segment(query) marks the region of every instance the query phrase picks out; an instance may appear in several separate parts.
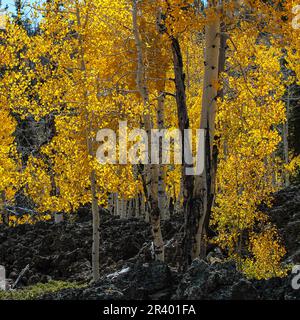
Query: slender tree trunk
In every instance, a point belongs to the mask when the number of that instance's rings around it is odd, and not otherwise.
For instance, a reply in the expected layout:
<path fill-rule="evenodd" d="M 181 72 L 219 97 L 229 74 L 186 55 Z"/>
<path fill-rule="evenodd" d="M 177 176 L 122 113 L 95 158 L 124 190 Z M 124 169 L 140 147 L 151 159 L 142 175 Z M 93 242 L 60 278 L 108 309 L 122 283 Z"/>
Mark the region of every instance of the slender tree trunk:
<path fill-rule="evenodd" d="M 93 227 L 93 235 L 92 256 L 92 264 L 93 276 L 93 280 L 96 281 L 99 279 L 100 275 L 100 222 L 99 207 L 98 205 L 96 187 L 96 175 L 94 170 L 93 170 L 90 177 L 91 183 L 92 205 Z"/>
<path fill-rule="evenodd" d="M 184 154 L 182 151 L 182 176 L 183 204 L 185 216 L 184 244 L 183 251 L 183 263 L 182 267 L 185 268 L 190 264 L 192 259 L 191 254 L 193 244 L 197 230 L 197 217 L 198 213 L 194 209 L 193 188 L 194 190 L 194 177 L 192 176 L 186 175 L 186 170 L 191 167 L 185 163 Z M 185 130 L 190 128 L 189 119 L 187 110 L 186 99 L 185 77 L 183 69 L 183 64 L 182 53 L 179 41 L 176 37 L 171 37 L 171 42 L 173 57 L 175 79 L 177 111 L 179 127 L 182 133 L 183 141 L 185 140 L 184 131 Z M 183 145 L 181 150 L 184 150 Z M 185 150 L 187 152 L 191 151 Z"/>
<path fill-rule="evenodd" d="M 183 179 L 181 179 L 179 187 L 179 191 L 177 195 L 175 191 L 174 194 L 173 203 L 174 205 L 174 210 L 176 213 L 180 212 L 182 208 L 183 196 Z"/>
<path fill-rule="evenodd" d="M 139 194 L 135 199 L 135 210 L 134 217 L 136 218 L 140 218 L 140 201 Z"/>
<path fill-rule="evenodd" d="M 117 216 L 121 217 L 120 216 L 120 204 L 119 195 L 117 192 L 115 195 L 115 207 L 116 205 L 115 210 L 116 217 Z"/>
<path fill-rule="evenodd" d="M 159 142 L 159 163 L 160 163 L 159 167 L 158 188 L 158 206 L 161 213 L 161 216 L 163 220 L 167 219 L 169 218 L 168 205 L 165 181 L 165 168 L 163 164 L 162 163 L 162 157 L 164 150 L 161 148 L 163 148 L 162 143 Z M 164 117 L 164 107 L 165 97 L 163 91 L 160 91 L 159 93 L 158 102 L 157 119 L 158 125 L 157 123 L 159 131 L 164 129 L 165 120 Z"/>
<path fill-rule="evenodd" d="M 145 166 L 146 172 L 145 172 L 147 192 L 146 196 L 147 196 L 148 207 L 150 208 L 150 220 L 154 242 L 155 257 L 157 260 L 164 261 L 164 242 L 162 236 L 160 218 L 160 211 L 158 205 L 158 185 L 159 165 L 151 165 L 149 159 L 148 160 L 149 164 Z M 133 29 L 137 53 L 137 74 L 136 81 L 138 90 L 143 100 L 145 111 L 144 118 L 145 128 L 148 134 L 149 152 L 151 149 L 151 134 L 152 124 L 149 103 L 149 98 L 146 80 L 145 79 L 145 71 L 143 57 L 143 53 L 142 42 L 139 31 L 137 13 L 137 0 L 133 0 L 133 8 L 132 12 L 133 24 Z"/>
<path fill-rule="evenodd" d="M 59 191 L 56 184 L 55 177 L 55 173 L 53 169 L 53 167 L 51 163 L 49 163 L 50 178 L 51 184 L 51 196 L 55 197 L 59 196 Z M 63 213 L 61 212 L 54 212 L 54 220 L 56 224 L 63 222 L 64 218 Z"/>
<path fill-rule="evenodd" d="M 134 207 L 134 203 L 135 205 L 134 199 L 130 199 L 128 202 L 127 214 L 127 218 L 129 219 L 133 217 L 134 209 L 135 209 Z"/>
<path fill-rule="evenodd" d="M 288 94 L 286 108 L 286 117 L 287 119 L 283 126 L 283 136 L 284 154 L 284 161 L 286 165 L 289 164 L 289 143 L 288 139 L 289 133 L 289 121 L 290 103 L 290 87 L 288 87 Z M 287 188 L 290 184 L 290 180 L 289 173 L 287 172 L 285 172 L 285 185 Z"/>
<path fill-rule="evenodd" d="M 140 209 L 141 217 L 147 222 L 149 222 L 149 216 L 148 218 L 147 213 L 146 211 L 144 198 L 143 194 L 141 194 L 140 201 Z"/>
<path fill-rule="evenodd" d="M 1 201 L 0 210 L 2 218 L 2 223 L 6 225 L 9 225 L 9 217 L 8 212 L 6 208 L 6 198 L 5 191 L 1 191 Z"/>
<path fill-rule="evenodd" d="M 206 250 L 206 237 L 213 199 L 215 179 L 216 157 L 213 146 L 215 131 L 216 101 L 218 93 L 217 85 L 219 77 L 218 77 L 220 49 L 220 21 L 218 17 L 215 20 L 206 26 L 205 35 L 205 70 L 203 91 L 202 106 L 200 129 L 206 130 L 205 144 L 204 148 L 205 156 L 204 170 L 202 175 L 193 177 L 185 174 L 185 169 L 188 168 L 183 159 L 183 187 L 185 222 L 185 230 L 183 254 L 184 264 L 184 268 L 191 263 L 192 260 L 199 256 L 205 256 Z M 179 126 L 182 132 L 186 129 L 189 129 L 189 120 L 187 111 L 185 87 L 181 48 L 177 38 L 172 37 L 172 48 L 174 64 L 176 92 L 176 96 L 178 111 Z"/>
<path fill-rule="evenodd" d="M 123 198 L 119 201 L 121 201 L 121 219 L 125 219 L 126 217 L 126 200 L 123 199 Z"/>
<path fill-rule="evenodd" d="M 199 256 L 203 259 L 206 255 L 207 239 L 207 232 L 215 193 L 215 189 L 217 158 L 217 151 L 214 146 L 215 132 L 215 123 L 217 102 L 219 75 L 219 66 L 223 65 L 223 61 L 220 63 L 220 34 L 221 30 L 220 19 L 217 14 L 215 19 L 205 27 L 205 66 L 203 90 L 200 129 L 205 130 L 206 137 L 205 140 L 205 164 L 203 174 L 196 177 L 195 182 L 194 197 L 197 204 L 196 210 L 199 210 L 198 223 L 198 228 L 192 252 L 192 259 Z"/>
<path fill-rule="evenodd" d="M 114 213 L 114 195 L 113 193 L 109 193 L 108 197 L 108 201 L 107 206 L 109 212 L 112 216 Z"/>
<path fill-rule="evenodd" d="M 99 280 L 100 276 L 100 215 L 98 203 L 97 192 L 97 182 L 96 173 L 94 169 L 92 169 L 90 175 L 90 188 L 92 207 L 93 226 L 92 241 L 93 241 L 92 248 L 92 266 L 93 280 L 95 281 Z M 94 158 L 95 156 L 93 141 L 90 135 L 92 131 L 92 122 L 93 116 L 89 117 L 88 109 L 85 111 L 86 123 L 86 136 L 87 150 L 90 157 Z M 81 34 L 79 37 L 80 59 L 81 57 L 80 67 L 84 77 L 84 84 L 86 84 L 87 74 L 84 51 L 83 40 Z M 76 11 L 77 23 L 79 27 L 82 27 L 80 14 L 79 5 L 78 1 L 76 1 Z M 85 88 L 84 98 L 85 102 L 86 109 L 88 105 L 88 92 Z"/>

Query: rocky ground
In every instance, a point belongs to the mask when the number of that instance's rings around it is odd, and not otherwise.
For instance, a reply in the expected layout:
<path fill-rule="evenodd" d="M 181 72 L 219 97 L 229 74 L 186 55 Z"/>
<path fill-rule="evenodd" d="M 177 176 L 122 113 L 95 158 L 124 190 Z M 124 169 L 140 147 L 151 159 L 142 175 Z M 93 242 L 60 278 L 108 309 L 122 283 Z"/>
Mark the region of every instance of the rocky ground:
<path fill-rule="evenodd" d="M 102 268 L 100 281 L 79 289 L 66 289 L 54 294 L 46 294 L 40 299 L 154 299 L 288 299 L 300 299 L 300 291 L 293 290 L 291 286 L 291 275 L 283 279 L 276 278 L 266 281 L 247 280 L 243 275 L 236 271 L 235 265 L 231 262 L 221 263 L 218 258 L 222 254 L 216 249 L 210 253 L 206 261 L 195 260 L 188 271 L 184 274 L 180 274 L 177 270 L 180 252 L 178 248 L 181 234 L 183 221 L 181 217 L 175 217 L 170 221 L 163 222 L 163 232 L 166 243 L 166 264 L 152 261 L 151 250 L 151 234 L 149 225 L 145 222 L 137 219 L 123 220 L 102 212 L 101 258 Z M 28 264 L 31 266 L 20 282 L 20 286 L 25 286 L 54 279 L 90 283 L 91 265 L 91 222 L 88 217 L 88 212 L 82 211 L 78 221 L 58 224 L 48 223 L 39 223 L 35 226 L 24 225 L 13 228 L 0 227 L 0 264 L 5 265 L 9 279 L 15 280 L 20 271 Z M 268 210 L 272 220 L 277 224 L 281 235 L 286 244 L 287 251 L 286 262 L 300 263 L 300 187 L 291 187 L 276 194 L 273 207 Z"/>
<path fill-rule="evenodd" d="M 85 217 L 81 212 L 82 218 L 72 223 L 68 221 L 59 224 L 40 222 L 34 225 L 23 225 L 13 228 L 8 228 L 0 225 L 0 264 L 5 265 L 8 278 L 14 281 L 22 269 L 29 263 L 30 269 L 22 279 L 20 285 L 30 285 L 40 282 L 46 282 L 50 279 L 87 282 L 91 280 L 91 265 L 92 225 L 87 212 Z M 104 276 L 128 265 L 139 261 L 152 261 L 151 250 L 151 230 L 149 224 L 139 219 L 120 219 L 102 211 L 101 216 L 101 249 L 100 256 L 102 267 L 101 271 Z M 176 243 L 183 221 L 181 217 L 175 217 L 170 221 L 165 221 L 162 226 L 164 237 L 166 241 L 166 256 L 170 265 L 176 264 Z"/>

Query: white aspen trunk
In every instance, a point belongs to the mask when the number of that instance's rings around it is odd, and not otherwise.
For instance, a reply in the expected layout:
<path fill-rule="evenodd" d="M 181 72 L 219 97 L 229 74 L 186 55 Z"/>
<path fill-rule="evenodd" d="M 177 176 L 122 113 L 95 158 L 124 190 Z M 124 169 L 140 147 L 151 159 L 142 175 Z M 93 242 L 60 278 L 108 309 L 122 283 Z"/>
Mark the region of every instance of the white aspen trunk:
<path fill-rule="evenodd" d="M 188 165 L 184 162 L 182 173 L 183 185 L 183 204 L 185 215 L 185 229 L 183 251 L 183 266 L 184 270 L 193 260 L 199 256 L 204 257 L 206 246 L 205 238 L 213 201 L 217 153 L 213 145 L 215 130 L 216 102 L 218 92 L 217 85 L 219 77 L 218 71 L 220 63 L 220 19 L 218 15 L 214 21 L 209 21 L 205 28 L 205 68 L 203 90 L 201 121 L 199 129 L 203 129 L 206 133 L 205 142 L 205 146 L 202 146 L 205 151 L 205 156 L 204 173 L 200 176 L 187 176 L 185 169 L 190 169 Z M 186 79 L 183 68 L 183 62 L 180 44 L 177 37 L 172 36 L 171 43 L 173 56 L 176 92 L 176 98 L 178 113 L 178 119 L 180 130 L 190 129 L 189 119 L 186 101 L 186 90 L 185 81 Z M 212 6 L 210 2 L 207 6 Z"/>
<path fill-rule="evenodd" d="M 118 208 L 117 201 L 117 194 L 115 193 L 113 193 L 113 215 L 116 216 L 117 216 L 117 206 Z"/>
<path fill-rule="evenodd" d="M 128 217 L 129 202 L 128 200 L 124 200 L 124 218 L 127 219 Z"/>
<path fill-rule="evenodd" d="M 128 219 L 132 218 L 133 214 L 134 204 L 133 206 L 134 202 L 134 199 L 130 199 L 128 202 L 127 217 Z"/>
<path fill-rule="evenodd" d="M 124 214 L 125 210 L 125 201 L 122 197 L 120 200 L 120 214 L 121 212 L 120 218 L 123 219 L 125 218 L 125 212 Z"/>
<path fill-rule="evenodd" d="M 128 214 L 129 202 L 128 200 L 124 199 L 124 214 L 123 212 L 124 219 L 127 219 L 128 218 Z"/>
<path fill-rule="evenodd" d="M 175 204 L 174 205 L 174 211 L 177 213 L 181 211 L 182 207 L 182 201 L 184 196 L 183 192 L 184 188 L 183 183 L 183 179 L 181 179 L 180 183 L 179 190 L 178 194 L 174 197 Z"/>
<path fill-rule="evenodd" d="M 126 217 L 126 206 L 125 201 L 122 197 L 122 199 L 120 199 L 120 218 L 123 219 Z"/>
<path fill-rule="evenodd" d="M 146 174 L 150 179 L 149 183 L 150 189 L 147 195 L 148 206 L 150 210 L 149 216 L 152 229 L 153 240 L 155 253 L 155 257 L 157 260 L 164 261 L 164 242 L 162 236 L 160 218 L 160 213 L 158 205 L 158 184 L 159 166 L 149 164 L 145 166 L 146 168 Z M 138 90 L 143 100 L 145 111 L 144 117 L 145 127 L 148 135 L 149 151 L 151 150 L 151 133 L 152 125 L 147 86 L 145 78 L 145 71 L 143 57 L 142 41 L 139 33 L 137 11 L 137 0 L 133 0 L 132 14 L 133 30 L 137 54 L 137 74 L 136 81 Z"/>
<path fill-rule="evenodd" d="M 149 218 L 147 218 L 147 214 L 145 206 L 144 196 L 142 195 L 141 194 L 140 203 L 141 217 L 147 222 L 149 222 Z"/>
<path fill-rule="evenodd" d="M 272 177 L 272 182 L 273 188 L 276 188 L 278 186 L 278 182 L 277 177 L 275 170 L 272 170 L 270 174 Z M 276 160 L 276 155 L 274 151 L 272 154 L 272 160 L 274 164 Z"/>
<path fill-rule="evenodd" d="M 122 198 L 121 200 L 120 195 L 118 195 L 118 215 L 121 219 L 122 217 Z"/>
<path fill-rule="evenodd" d="M 114 215 L 117 216 L 118 214 L 118 197 L 117 193 L 114 193 L 114 201 L 113 199 L 114 207 Z"/>
<path fill-rule="evenodd" d="M 195 177 L 194 194 L 194 199 L 196 199 L 200 202 L 200 206 L 196 209 L 199 210 L 198 230 L 191 254 L 193 260 L 194 259 L 199 256 L 204 257 L 206 254 L 206 233 L 210 216 L 210 212 L 215 192 L 215 173 L 213 169 L 213 148 L 215 132 L 215 123 L 218 91 L 216 85 L 219 79 L 220 35 L 221 28 L 219 15 L 217 14 L 214 20 L 206 25 L 205 30 L 205 66 L 201 116 L 200 129 L 204 129 L 206 132 L 206 146 L 201 150 L 205 150 L 206 155 L 205 156 L 206 161 L 203 174 Z"/>
<path fill-rule="evenodd" d="M 108 196 L 108 210 L 111 215 L 113 215 L 114 207 L 114 194 L 112 193 L 111 192 Z"/>
<path fill-rule="evenodd" d="M 290 102 L 290 87 L 288 87 L 288 95 L 286 107 L 286 117 L 287 119 L 283 126 L 283 135 L 284 155 L 284 161 L 286 165 L 289 164 L 289 144 L 288 140 L 289 132 L 289 122 Z M 284 176 L 285 185 L 287 188 L 290 184 L 290 178 L 289 173 L 285 171 Z"/>
<path fill-rule="evenodd" d="M 55 213 L 54 216 L 54 220 L 56 224 L 58 224 L 64 221 L 63 214 L 61 213 Z"/>
<path fill-rule="evenodd" d="M 90 188 L 92 207 L 93 226 L 92 227 L 92 268 L 93 280 L 95 281 L 99 280 L 100 276 L 100 215 L 97 196 L 97 182 L 96 173 L 94 169 L 92 169 L 90 175 Z M 86 109 L 86 135 L 87 151 L 90 157 L 95 157 L 93 141 L 90 135 L 92 131 L 92 125 L 88 110 Z M 84 49 L 83 42 L 81 35 L 77 38 L 79 39 L 80 55 L 81 60 L 80 63 L 80 68 L 83 74 L 84 78 L 84 83 L 87 83 L 87 74 Z M 76 0 L 76 12 L 77 24 L 80 29 L 82 27 L 80 13 L 79 4 Z M 87 108 L 88 104 L 88 93 L 87 88 L 84 93 L 84 97 L 85 107 Z"/>
<path fill-rule="evenodd" d="M 162 150 L 162 143 L 160 143 L 159 146 L 159 163 L 160 163 L 159 167 L 158 188 L 158 205 L 161 215 L 162 220 L 165 220 L 169 218 L 169 215 L 166 189 L 165 178 L 165 168 L 163 164 L 162 163 L 162 155 L 164 150 Z M 158 102 L 157 119 L 158 125 L 158 129 L 163 131 L 165 122 L 164 113 L 164 107 L 165 97 L 162 91 L 159 93 Z"/>
<path fill-rule="evenodd" d="M 135 218 L 139 218 L 140 216 L 140 203 L 139 196 L 135 198 Z"/>
<path fill-rule="evenodd" d="M 116 193 L 116 215 L 120 217 L 121 217 L 121 201 L 119 197 L 119 195 L 120 194 Z"/>
<path fill-rule="evenodd" d="M 49 170 L 50 172 L 51 190 L 51 196 L 57 197 L 59 193 L 56 185 L 55 176 L 55 172 L 54 172 L 52 163 L 50 162 L 48 165 Z M 54 221 L 57 225 L 58 224 L 64 221 L 64 217 L 62 213 L 60 212 L 54 212 Z"/>
<path fill-rule="evenodd" d="M 92 256 L 93 281 L 97 281 L 99 279 L 100 275 L 100 220 L 99 209 L 96 192 L 96 175 L 94 170 L 93 170 L 90 177 L 91 183 L 92 205 L 93 227 L 93 235 Z"/>
<path fill-rule="evenodd" d="M 1 191 L 1 196 L 0 209 L 0 213 L 2 217 L 2 223 L 6 225 L 9 225 L 9 217 L 6 207 L 6 196 L 5 191 Z"/>

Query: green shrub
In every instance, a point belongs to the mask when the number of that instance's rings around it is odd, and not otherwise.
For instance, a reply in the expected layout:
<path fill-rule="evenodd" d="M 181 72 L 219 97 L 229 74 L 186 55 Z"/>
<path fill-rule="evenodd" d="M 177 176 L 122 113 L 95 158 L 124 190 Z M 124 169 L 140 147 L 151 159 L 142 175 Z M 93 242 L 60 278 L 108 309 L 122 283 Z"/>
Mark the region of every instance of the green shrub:
<path fill-rule="evenodd" d="M 68 289 L 81 288 L 85 286 L 81 284 L 69 282 L 59 281 L 50 281 L 44 284 L 43 283 L 39 283 L 35 285 L 16 290 L 0 291 L 0 300 L 32 300 L 37 299 L 44 294 L 49 293 L 54 293 L 60 291 L 64 289 Z"/>

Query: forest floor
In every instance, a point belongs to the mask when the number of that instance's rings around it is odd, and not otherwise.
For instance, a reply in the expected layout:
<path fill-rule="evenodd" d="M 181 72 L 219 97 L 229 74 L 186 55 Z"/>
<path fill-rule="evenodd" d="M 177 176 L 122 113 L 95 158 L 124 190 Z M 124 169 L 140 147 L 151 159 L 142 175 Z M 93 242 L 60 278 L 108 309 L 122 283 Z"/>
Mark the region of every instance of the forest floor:
<path fill-rule="evenodd" d="M 41 292 L 36 298 L 53 300 L 74 299 L 226 299 L 300 299 L 300 290 L 293 290 L 291 284 L 292 274 L 284 278 L 275 278 L 268 280 L 249 280 L 237 271 L 234 263 L 226 261 L 219 248 L 212 248 L 206 260 L 195 260 L 187 272 L 183 274 L 178 271 L 183 220 L 179 215 L 162 223 L 163 234 L 166 244 L 166 263 L 153 262 L 151 251 L 151 232 L 149 224 L 138 219 L 123 219 L 101 212 L 101 279 L 95 283 L 91 283 L 91 248 L 92 228 L 88 209 L 82 209 L 76 221 L 66 221 L 62 223 L 40 222 L 35 225 L 21 225 L 14 228 L 0 227 L 0 264 L 6 267 L 7 277 L 13 282 L 24 267 L 29 263 L 29 269 L 19 282 L 20 289 L 57 280 L 77 283 L 76 287 L 70 287 L 50 293 Z M 268 209 L 271 219 L 277 226 L 287 249 L 285 263 L 300 264 L 300 187 L 294 186 L 278 192 L 275 196 L 273 207 Z"/>

